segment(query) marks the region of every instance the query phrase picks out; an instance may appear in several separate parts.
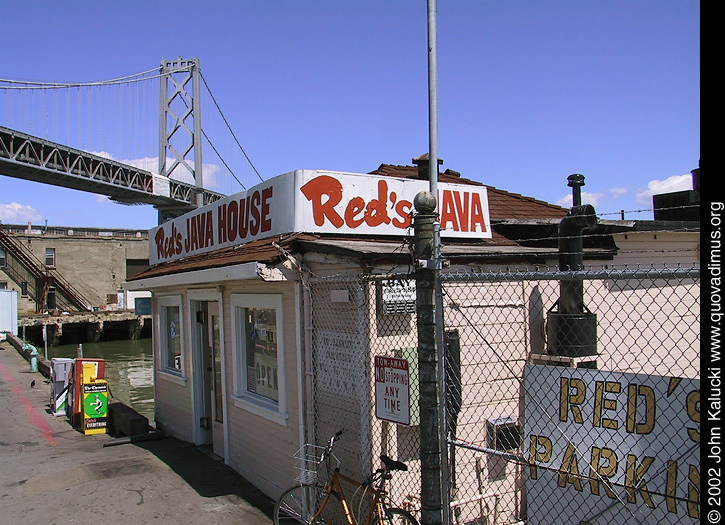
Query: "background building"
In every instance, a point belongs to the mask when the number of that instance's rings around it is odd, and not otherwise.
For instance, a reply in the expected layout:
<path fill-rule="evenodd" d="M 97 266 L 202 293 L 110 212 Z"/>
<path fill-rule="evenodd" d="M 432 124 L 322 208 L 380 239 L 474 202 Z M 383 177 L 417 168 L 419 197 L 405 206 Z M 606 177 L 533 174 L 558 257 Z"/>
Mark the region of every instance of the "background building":
<path fill-rule="evenodd" d="M 148 266 L 148 236 L 146 231 L 115 230 L 94 228 L 42 227 L 30 225 L 0 225 L 0 289 L 16 292 L 17 299 L 18 335 L 37 345 L 47 344 L 51 346 L 117 339 L 133 339 L 149 336 L 151 328 L 150 318 L 143 308 L 150 307 L 148 293 L 125 292 L 120 288 L 123 282 Z M 146 304 L 136 300 L 145 297 Z"/>
<path fill-rule="evenodd" d="M 51 310 L 82 310 L 81 304 L 88 310 L 133 308 L 133 296 L 127 298 L 120 290 L 123 282 L 148 266 L 148 231 L 90 228 L 74 228 L 55 226 L 12 225 L 2 224 L 0 228 L 0 289 L 13 289 L 19 292 L 18 314 L 33 313 Z"/>

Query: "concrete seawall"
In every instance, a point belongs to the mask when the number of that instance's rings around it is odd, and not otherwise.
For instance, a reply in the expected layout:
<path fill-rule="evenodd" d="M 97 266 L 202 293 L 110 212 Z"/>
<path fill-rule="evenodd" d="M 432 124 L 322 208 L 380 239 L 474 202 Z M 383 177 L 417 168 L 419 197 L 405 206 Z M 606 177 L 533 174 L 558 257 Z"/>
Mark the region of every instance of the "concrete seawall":
<path fill-rule="evenodd" d="M 20 316 L 18 320 L 18 331 L 27 340 L 33 341 L 37 345 L 42 345 L 44 340 L 51 346 L 89 342 L 98 342 L 102 340 L 117 339 L 136 339 L 149 336 L 152 328 L 151 315 L 136 315 L 132 310 L 104 310 L 95 312 L 59 312 L 44 314 L 25 314 Z"/>

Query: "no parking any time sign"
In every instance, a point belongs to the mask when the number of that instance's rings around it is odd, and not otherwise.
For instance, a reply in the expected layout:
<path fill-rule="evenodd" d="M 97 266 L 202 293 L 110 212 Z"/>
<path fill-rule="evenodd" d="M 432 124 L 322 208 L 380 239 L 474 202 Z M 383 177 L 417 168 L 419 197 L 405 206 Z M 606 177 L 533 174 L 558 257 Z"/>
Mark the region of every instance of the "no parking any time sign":
<path fill-rule="evenodd" d="M 375 384 L 376 418 L 404 425 L 410 425 L 410 402 L 409 369 L 408 361 L 403 359 L 379 356 L 375 356 Z"/>

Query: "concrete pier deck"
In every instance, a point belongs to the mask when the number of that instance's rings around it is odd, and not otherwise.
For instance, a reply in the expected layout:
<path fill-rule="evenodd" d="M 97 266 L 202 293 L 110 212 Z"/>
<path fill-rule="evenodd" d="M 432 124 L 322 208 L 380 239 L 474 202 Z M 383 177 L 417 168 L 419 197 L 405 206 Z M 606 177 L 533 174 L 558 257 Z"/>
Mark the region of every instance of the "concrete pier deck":
<path fill-rule="evenodd" d="M 30 366 L 8 342 L 0 342 L 0 523 L 29 525 L 154 523 L 270 525 L 273 503 L 223 462 L 193 445 L 169 438 L 103 447 L 115 438 L 106 434 L 89 436 L 71 427 L 66 417 L 54 417 L 49 408 L 50 385 L 41 373 L 30 372 Z"/>
<path fill-rule="evenodd" d="M 104 310 L 96 312 L 55 312 L 39 314 L 21 314 L 18 319 L 18 331 L 26 339 L 41 347 L 46 340 L 49 346 L 56 346 L 60 344 L 71 344 L 77 342 L 99 342 L 105 334 L 117 334 L 113 339 L 137 339 L 145 333 L 150 334 L 151 326 L 151 315 L 137 315 L 131 310 Z"/>

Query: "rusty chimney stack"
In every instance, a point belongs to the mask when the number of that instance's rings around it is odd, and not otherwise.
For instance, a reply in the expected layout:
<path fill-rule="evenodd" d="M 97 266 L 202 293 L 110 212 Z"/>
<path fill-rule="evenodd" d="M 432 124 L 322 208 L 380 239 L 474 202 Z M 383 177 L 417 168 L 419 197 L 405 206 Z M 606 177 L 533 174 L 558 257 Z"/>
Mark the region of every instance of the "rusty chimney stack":
<path fill-rule="evenodd" d="M 429 168 L 430 160 L 429 155 L 430 154 L 426 153 L 422 155 L 412 159 L 413 164 L 417 166 L 418 178 L 422 180 L 429 180 Z M 439 166 L 443 164 L 443 159 L 438 158 L 438 164 Z"/>

